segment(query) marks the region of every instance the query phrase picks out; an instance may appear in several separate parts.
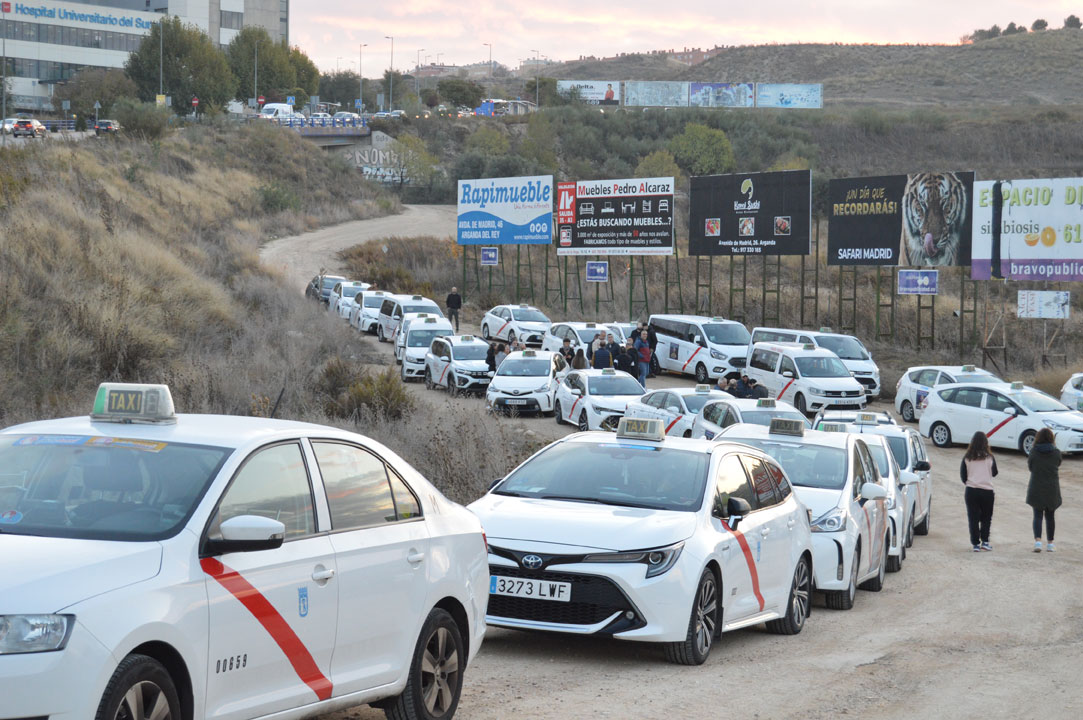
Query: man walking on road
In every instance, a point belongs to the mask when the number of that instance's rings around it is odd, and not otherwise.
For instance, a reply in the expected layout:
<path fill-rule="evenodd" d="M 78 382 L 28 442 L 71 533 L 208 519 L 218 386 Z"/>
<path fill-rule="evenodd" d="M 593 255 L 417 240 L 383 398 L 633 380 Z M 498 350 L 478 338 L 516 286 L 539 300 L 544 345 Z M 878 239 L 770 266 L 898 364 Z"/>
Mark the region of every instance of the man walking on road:
<path fill-rule="evenodd" d="M 455 332 L 459 333 L 459 312 L 462 306 L 462 299 L 456 287 L 452 287 L 451 292 L 447 297 L 446 304 L 449 322 L 453 320 L 455 325 Z"/>

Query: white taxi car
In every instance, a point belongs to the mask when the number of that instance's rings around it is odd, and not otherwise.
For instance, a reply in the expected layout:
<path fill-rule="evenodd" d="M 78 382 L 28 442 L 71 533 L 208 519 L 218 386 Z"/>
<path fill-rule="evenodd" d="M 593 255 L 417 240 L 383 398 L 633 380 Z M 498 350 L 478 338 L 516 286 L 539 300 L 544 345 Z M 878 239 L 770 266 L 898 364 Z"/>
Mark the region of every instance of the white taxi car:
<path fill-rule="evenodd" d="M 860 421 L 864 424 L 898 425 L 895 419 L 890 413 L 870 410 L 844 410 L 826 409 L 818 412 L 815 416 L 812 423 L 813 428 L 818 429 L 821 423 L 835 423 L 852 424 Z"/>
<path fill-rule="evenodd" d="M 1061 402 L 1068 407 L 1077 410 L 1083 410 L 1083 373 L 1074 373 L 1061 389 Z"/>
<path fill-rule="evenodd" d="M 570 369 L 560 353 L 537 350 L 526 350 L 509 353 L 497 369 L 486 390 L 486 400 L 488 407 L 494 410 L 508 412 L 514 410 L 519 413 L 548 413 L 554 410 L 556 389 Z"/>
<path fill-rule="evenodd" d="M 569 339 L 572 351 L 582 349 L 586 356 L 588 347 L 599 332 L 605 334 L 609 332 L 604 324 L 589 322 L 563 322 L 553 324 L 546 332 L 543 339 L 541 349 L 553 352 L 560 352 L 563 347 L 563 342 L 565 338 Z"/>
<path fill-rule="evenodd" d="M 538 308 L 523 304 L 519 305 L 499 305 L 486 312 L 481 321 L 481 333 L 484 338 L 514 342 L 518 340 L 529 346 L 541 346 L 546 332 L 552 323 Z"/>
<path fill-rule="evenodd" d="M 814 413 L 824 408 L 839 409 L 863 409 L 866 404 L 866 392 L 862 386 L 834 353 L 811 344 L 777 343 L 756 343 L 750 346 L 745 371 L 748 376 L 764 386 L 773 398 L 791 403 L 798 411 L 805 414 Z"/>
<path fill-rule="evenodd" d="M 735 378 L 740 376 L 740 361 L 746 358 L 750 341 L 750 334 L 743 324 L 723 318 L 676 314 L 654 314 L 649 317 L 649 328 L 654 331 L 658 343 L 653 358 L 659 370 L 695 376 L 697 383 L 706 383 L 721 377 Z"/>
<path fill-rule="evenodd" d="M 798 498 L 811 512 L 816 590 L 825 592 L 828 608 L 843 610 L 852 609 L 858 587 L 872 591 L 881 591 L 887 567 L 887 553 L 890 539 L 885 501 L 888 493 L 881 484 L 875 462 L 862 438 L 849 433 L 806 430 L 803 422 L 775 418 L 768 427 L 740 423 L 726 428 L 716 440 L 739 442 L 761 449 L 781 464 L 793 484 Z"/>
<path fill-rule="evenodd" d="M 489 346 L 484 340 L 470 335 L 449 335 L 433 340 L 425 357 L 425 368 L 424 377 L 426 389 L 446 388 L 450 395 L 470 393 L 484 393 L 493 375 L 485 361 Z"/>
<path fill-rule="evenodd" d="M 464 670 L 477 652 L 485 631 L 488 575 L 484 537 L 477 517 L 449 500 L 390 449 L 365 437 L 331 427 L 251 417 L 176 414 L 166 386 L 102 384 L 90 416 L 43 421 L 6 428 L 0 434 L 3 479 L 0 494 L 0 716 L 5 718 L 138 719 L 305 717 L 381 700 L 394 717 L 450 717 L 458 702 Z"/>
<path fill-rule="evenodd" d="M 650 392 L 627 405 L 625 417 L 661 419 L 667 435 L 690 437 L 694 421 L 708 401 L 732 397 L 729 393 L 715 389 L 711 385 L 701 384 L 691 388 L 676 388 L 662 389 Z"/>
<path fill-rule="evenodd" d="M 720 632 L 766 623 L 769 631 L 780 634 L 800 633 L 808 616 L 813 558 L 807 509 L 797 500 L 784 472 L 765 454 L 746 446 L 667 437 L 660 420 L 622 418 L 615 437 L 611 433 L 578 433 L 551 444 L 525 461 L 470 507 L 489 532 L 490 600 L 486 622 L 493 626 L 609 636 L 618 639 L 664 643 L 667 659 L 682 664 L 703 664 Z"/>
<path fill-rule="evenodd" d="M 917 366 L 909 368 L 903 373 L 896 385 L 895 408 L 905 422 L 916 422 L 921 417 L 921 409 L 926 397 L 934 386 L 961 383 L 999 383 L 1004 382 L 992 373 L 972 365 L 960 366 Z"/>
<path fill-rule="evenodd" d="M 347 281 L 336 284 L 329 295 L 328 306 L 328 311 L 342 319 L 348 321 L 355 296 L 359 293 L 369 289 L 371 285 L 367 283 L 355 281 Z"/>
<path fill-rule="evenodd" d="M 955 443 L 968 443 L 975 432 L 983 431 L 992 447 L 1018 449 L 1029 456 L 1038 430 L 1049 427 L 1054 433 L 1057 448 L 1066 453 L 1083 453 L 1083 412 L 1073 410 L 1051 396 L 1018 382 L 1004 383 L 957 384 L 938 387 L 925 398 L 919 423 L 919 431 L 939 447 L 948 447 Z"/>
<path fill-rule="evenodd" d="M 349 324 L 359 331 L 371 334 L 376 334 L 379 320 L 379 313 L 384 300 L 392 294 L 387 292 L 367 290 L 360 293 L 354 298 L 354 306 L 351 310 Z"/>
<path fill-rule="evenodd" d="M 731 398 L 708 402 L 694 419 L 691 430 L 691 437 L 698 438 L 713 439 L 726 427 L 740 423 L 748 423 L 765 426 L 769 426 L 772 420 L 778 418 L 801 420 L 809 429 L 811 425 L 806 416 L 798 412 L 792 405 L 769 398 L 751 399 Z"/>
<path fill-rule="evenodd" d="M 637 379 L 625 372 L 607 368 L 570 371 L 556 389 L 554 410 L 557 423 L 567 422 L 576 425 L 581 431 L 594 430 L 615 430 L 629 403 L 637 399 L 645 393 Z"/>
<path fill-rule="evenodd" d="M 441 316 L 426 312 L 418 312 L 416 313 L 408 313 L 404 315 L 401 321 L 399 331 L 394 335 L 393 352 L 396 362 L 401 365 L 406 344 L 406 337 L 412 322 L 418 319 L 424 320 L 428 318 L 437 319 L 443 319 Z"/>
<path fill-rule="evenodd" d="M 636 322 L 605 322 L 604 328 L 607 334 L 613 334 L 615 341 L 624 346 L 628 339 L 638 339 L 637 326 Z"/>
<path fill-rule="evenodd" d="M 881 393 L 880 372 L 869 351 L 857 337 L 850 335 L 835 333 L 829 327 L 823 327 L 816 331 L 780 328 L 755 327 L 751 333 L 752 343 L 761 342 L 779 342 L 808 343 L 829 350 L 837 355 L 846 367 L 865 388 L 869 398 L 879 398 Z"/>
<path fill-rule="evenodd" d="M 421 321 L 412 322 L 404 334 L 404 347 L 402 352 L 401 377 L 404 382 L 424 377 L 426 364 L 426 354 L 431 346 L 432 341 L 440 337 L 452 335 L 454 331 L 449 321 L 443 318 L 428 317 Z"/>

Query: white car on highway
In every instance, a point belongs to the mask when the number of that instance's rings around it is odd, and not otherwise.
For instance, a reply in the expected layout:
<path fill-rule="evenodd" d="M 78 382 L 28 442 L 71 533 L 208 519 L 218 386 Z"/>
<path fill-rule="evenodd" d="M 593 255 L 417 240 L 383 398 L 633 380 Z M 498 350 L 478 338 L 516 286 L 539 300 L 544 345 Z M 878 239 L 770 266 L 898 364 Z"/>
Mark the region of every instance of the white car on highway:
<path fill-rule="evenodd" d="M 850 433 L 807 430 L 801 421 L 776 418 L 769 427 L 741 424 L 728 427 L 714 441 L 744 443 L 760 449 L 779 462 L 793 484 L 798 498 L 811 512 L 816 590 L 825 592 L 828 607 L 841 610 L 852 609 L 858 588 L 881 591 L 887 567 L 887 552 L 890 541 L 886 505 L 887 492 L 881 483 L 875 463 L 862 439 Z"/>
<path fill-rule="evenodd" d="M 1064 385 L 1061 390 L 1061 402 L 1069 408 L 1079 410 L 1083 410 L 1083 373 L 1074 373 Z"/>
<path fill-rule="evenodd" d="M 607 368 L 570 371 L 558 386 L 555 396 L 555 416 L 558 423 L 567 422 L 577 426 L 581 431 L 594 430 L 615 430 L 629 402 L 635 401 L 645 392 L 637 379 L 625 372 Z"/>
<path fill-rule="evenodd" d="M 701 384 L 691 388 L 672 388 L 655 390 L 647 393 L 637 400 L 627 404 L 625 417 L 654 418 L 662 420 L 667 435 L 683 437 L 692 437 L 691 431 L 694 421 L 708 401 L 733 398 L 729 393 L 715 389 L 709 385 Z"/>
<path fill-rule="evenodd" d="M 4 469 L 0 508 L 0 717 L 134 719 L 310 717 L 365 703 L 383 703 L 390 717 L 452 717 L 459 699 L 464 672 L 484 638 L 489 578 L 484 537 L 478 517 L 452 502 L 390 449 L 361 435 L 326 426 L 253 417 L 175 414 L 168 387 L 157 385 L 102 384 L 90 415 L 11 426 L 0 432 L 0 462 Z"/>
<path fill-rule="evenodd" d="M 424 312 L 440 317 L 445 317 L 439 306 L 432 300 L 419 295 L 388 295 L 383 301 L 379 311 L 377 329 L 377 336 L 380 342 L 393 342 L 401 327 L 401 320 L 406 314 Z"/>
<path fill-rule="evenodd" d="M 512 628 L 610 636 L 617 639 L 663 643 L 669 661 L 690 665 L 703 663 L 721 632 L 763 624 L 773 633 L 791 635 L 801 631 L 808 616 L 812 584 L 812 545 L 807 509 L 797 500 L 784 472 L 764 453 L 743 445 L 666 437 L 660 420 L 624 418 L 614 434 L 582 433 L 559 440 L 533 455 L 469 508 L 480 518 L 488 534 L 490 573 L 488 624 Z"/>
<path fill-rule="evenodd" d="M 400 373 L 401 379 L 405 382 L 415 379 L 420 379 L 424 377 L 426 365 L 426 357 L 433 340 L 442 337 L 452 335 L 454 331 L 449 321 L 443 318 L 428 317 L 421 321 L 413 321 L 402 335 L 404 339 Z"/>
<path fill-rule="evenodd" d="M 939 447 L 968 443 L 975 432 L 985 432 L 992 447 L 1014 449 L 1029 455 L 1038 431 L 1046 427 L 1054 431 L 1056 447 L 1065 453 L 1083 453 L 1083 412 L 1073 410 L 1051 396 L 1021 383 L 961 383 L 938 387 L 925 398 L 919 423 L 919 431 Z"/>
<path fill-rule="evenodd" d="M 354 304 L 349 319 L 350 325 L 359 331 L 371 334 L 376 334 L 380 311 L 383 301 L 392 294 L 385 291 L 365 290 L 354 297 Z"/>
<path fill-rule="evenodd" d="M 931 389 L 936 386 L 958 383 L 999 383 L 1004 382 L 992 373 L 972 365 L 960 366 L 917 366 L 908 368 L 902 375 L 896 385 L 895 408 L 905 422 L 916 422 L 921 416 L 922 406 Z"/>
<path fill-rule="evenodd" d="M 471 335 L 449 335 L 433 340 L 425 357 L 424 381 L 427 389 L 446 388 L 450 395 L 466 393 L 484 393 L 493 375 L 485 361 L 489 346 L 487 342 Z"/>
<path fill-rule="evenodd" d="M 499 305 L 486 312 L 480 323 L 482 337 L 492 340 L 499 340 L 511 342 L 522 341 L 526 346 L 540 347 L 546 332 L 552 323 L 546 315 L 536 308 L 529 305 Z"/>
<path fill-rule="evenodd" d="M 486 390 L 486 400 L 488 407 L 494 410 L 508 412 L 513 410 L 517 412 L 549 413 L 553 411 L 557 387 L 571 369 L 559 353 L 530 349 L 509 353 L 500 365 Z"/>
<path fill-rule="evenodd" d="M 807 417 L 797 411 L 792 405 L 769 398 L 752 399 L 742 398 L 727 398 L 708 402 L 694 419 L 691 430 L 691 437 L 696 438 L 714 439 L 724 428 L 740 423 L 748 423 L 767 426 L 776 418 L 801 420 L 807 427 L 811 427 Z"/>

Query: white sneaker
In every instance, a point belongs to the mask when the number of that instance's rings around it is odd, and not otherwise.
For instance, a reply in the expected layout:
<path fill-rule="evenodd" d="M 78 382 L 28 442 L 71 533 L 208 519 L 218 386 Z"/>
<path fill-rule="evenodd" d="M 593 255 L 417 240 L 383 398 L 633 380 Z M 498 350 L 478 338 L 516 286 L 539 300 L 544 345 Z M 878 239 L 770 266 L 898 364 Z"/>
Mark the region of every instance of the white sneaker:
<path fill-rule="evenodd" d="M 1036 553 L 1040 553 L 1042 549 L 1042 544 L 1040 541 L 1036 541 L 1034 545 L 1034 547 L 1033 551 Z"/>
<path fill-rule="evenodd" d="M 1050 542 L 1046 544 L 1046 551 L 1049 552 L 1055 552 L 1055 547 L 1054 543 Z"/>

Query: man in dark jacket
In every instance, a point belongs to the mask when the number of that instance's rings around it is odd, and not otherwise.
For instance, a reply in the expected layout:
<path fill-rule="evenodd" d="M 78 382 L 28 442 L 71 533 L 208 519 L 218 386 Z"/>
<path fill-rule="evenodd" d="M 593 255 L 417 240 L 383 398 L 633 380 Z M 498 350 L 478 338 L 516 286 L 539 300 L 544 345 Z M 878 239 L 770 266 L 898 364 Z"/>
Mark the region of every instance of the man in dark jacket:
<path fill-rule="evenodd" d="M 596 369 L 602 369 L 611 368 L 613 365 L 612 355 L 607 346 L 603 344 L 598 349 L 594 351 L 592 359 L 592 367 Z"/>
<path fill-rule="evenodd" d="M 658 342 L 654 328 L 648 324 L 647 331 L 648 342 L 652 358 L 656 357 L 656 350 Z M 654 368 L 654 364 L 652 361 L 648 377 L 655 377 Z"/>
<path fill-rule="evenodd" d="M 608 332 L 605 344 L 611 355 L 615 359 L 621 348 L 620 344 L 616 342 L 614 335 Z"/>
<path fill-rule="evenodd" d="M 628 373 L 636 377 L 634 348 L 630 339 L 628 345 L 624 347 L 620 347 L 618 352 L 614 359 L 614 364 L 617 369 Z"/>
<path fill-rule="evenodd" d="M 751 389 L 749 385 L 749 379 L 747 375 L 742 375 L 736 385 L 735 392 L 733 393 L 735 397 L 745 399 L 749 398 Z"/>
<path fill-rule="evenodd" d="M 456 333 L 459 333 L 459 312 L 462 306 L 462 298 L 454 286 L 446 299 L 446 305 L 448 312 L 448 318 L 449 322 L 453 320 L 455 325 Z"/>
<path fill-rule="evenodd" d="M 749 379 L 748 383 L 749 391 L 749 398 L 756 399 L 767 398 L 768 394 L 766 388 L 758 383 L 755 379 Z"/>
<path fill-rule="evenodd" d="M 562 347 L 560 348 L 559 352 L 563 357 L 566 363 L 570 366 L 575 356 L 575 351 L 571 346 L 571 342 L 569 338 L 564 338 Z"/>

